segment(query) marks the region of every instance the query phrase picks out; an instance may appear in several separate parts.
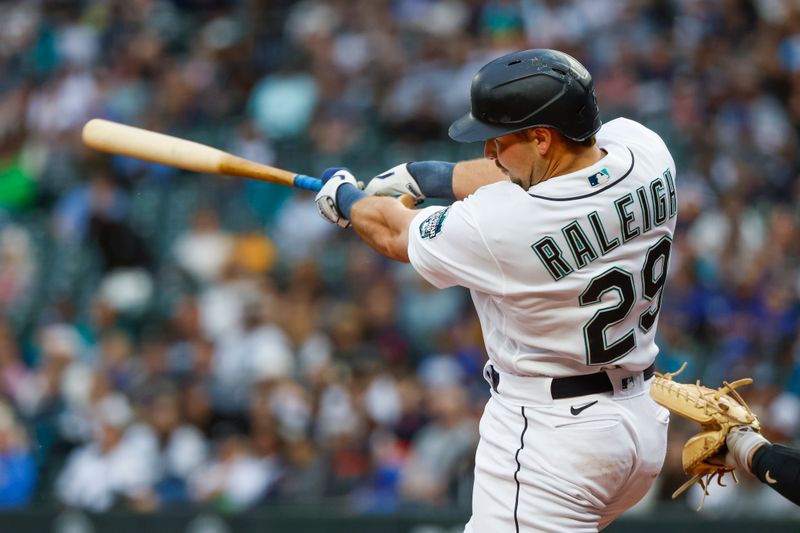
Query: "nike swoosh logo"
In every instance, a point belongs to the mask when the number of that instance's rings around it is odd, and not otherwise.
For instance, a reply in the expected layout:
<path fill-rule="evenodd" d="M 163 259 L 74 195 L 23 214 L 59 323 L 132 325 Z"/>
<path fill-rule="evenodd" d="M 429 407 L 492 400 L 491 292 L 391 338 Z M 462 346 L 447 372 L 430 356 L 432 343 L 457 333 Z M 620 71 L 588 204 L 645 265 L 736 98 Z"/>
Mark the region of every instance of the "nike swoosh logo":
<path fill-rule="evenodd" d="M 777 480 L 773 479 L 770 475 L 770 473 L 768 469 L 765 473 L 765 477 L 766 481 L 770 484 L 773 484 L 777 483 Z"/>
<path fill-rule="evenodd" d="M 572 406 L 570 409 L 571 414 L 576 416 L 586 409 L 599 402 L 596 400 L 594 401 L 593 401 L 578 407 Z"/>

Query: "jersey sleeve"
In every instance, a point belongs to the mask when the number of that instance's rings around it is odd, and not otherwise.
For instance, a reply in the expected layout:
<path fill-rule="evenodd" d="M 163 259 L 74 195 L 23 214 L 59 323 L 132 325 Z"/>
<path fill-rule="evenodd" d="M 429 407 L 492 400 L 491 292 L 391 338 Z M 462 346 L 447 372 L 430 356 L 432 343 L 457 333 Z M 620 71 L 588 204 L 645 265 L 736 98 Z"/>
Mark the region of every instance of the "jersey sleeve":
<path fill-rule="evenodd" d="M 503 295 L 505 288 L 505 279 L 499 263 L 491 251 L 472 211 L 474 207 L 467 200 L 454 202 L 450 207 L 434 206 L 422 210 L 412 221 L 409 228 L 408 251 L 409 261 L 418 273 L 429 282 L 438 288 L 445 288 L 458 285 L 490 294 Z"/>

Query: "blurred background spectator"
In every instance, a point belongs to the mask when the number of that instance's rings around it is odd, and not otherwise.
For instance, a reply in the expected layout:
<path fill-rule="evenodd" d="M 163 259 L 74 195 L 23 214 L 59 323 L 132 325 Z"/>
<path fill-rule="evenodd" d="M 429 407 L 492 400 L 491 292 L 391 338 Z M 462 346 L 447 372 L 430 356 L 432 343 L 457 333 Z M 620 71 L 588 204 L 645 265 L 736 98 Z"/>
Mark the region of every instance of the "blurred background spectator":
<path fill-rule="evenodd" d="M 94 428 L 92 440 L 72 452 L 56 482 L 56 494 L 63 503 L 97 512 L 109 510 L 116 504 L 126 503 L 135 508 L 144 510 L 151 509 L 149 489 L 154 482 L 151 452 L 138 441 L 130 438 L 128 428 L 132 418 L 132 412 L 126 398 L 112 393 L 98 402 L 93 413 Z"/>
<path fill-rule="evenodd" d="M 57 1 L 21 0 L 0 5 L 0 325 L 0 507 L 57 502 L 96 511 L 122 507 L 147 512 L 179 505 L 210 505 L 231 511 L 276 502 L 335 502 L 364 512 L 388 512 L 405 506 L 468 506 L 477 421 L 489 392 L 479 373 L 485 357 L 479 328 L 464 290 L 435 291 L 404 265 L 391 264 L 319 218 L 309 194 L 255 181 L 191 175 L 163 166 L 91 153 L 80 142 L 79 129 L 88 118 L 101 116 L 211 144 L 248 158 L 314 176 L 329 166 L 348 165 L 362 180 L 405 160 L 478 158 L 482 147 L 450 143 L 445 134 L 450 121 L 468 108 L 470 77 L 487 60 L 514 49 L 553 46 L 579 57 L 593 73 L 604 121 L 623 115 L 642 121 L 665 138 L 677 161 L 681 213 L 660 322 L 660 369 L 674 370 L 687 359 L 686 379 L 702 378 L 710 384 L 751 374 L 757 382 L 745 392 L 770 438 L 798 445 L 800 412 L 800 4 L 794 0 L 234 0 Z M 791 513 L 790 508 L 766 502 L 761 486 L 743 484 L 706 504 L 709 513 L 759 508 Z M 689 428 L 675 423 L 667 467 L 646 505 L 663 502 L 682 481 L 678 444 Z M 695 506 L 697 493 L 682 502 Z"/>
<path fill-rule="evenodd" d="M 3 402 L 0 406 L 0 509 L 7 509 L 24 506 L 31 500 L 37 479 L 37 470 L 33 455 L 30 449 L 30 444 L 24 428 L 15 417 L 10 407 Z"/>

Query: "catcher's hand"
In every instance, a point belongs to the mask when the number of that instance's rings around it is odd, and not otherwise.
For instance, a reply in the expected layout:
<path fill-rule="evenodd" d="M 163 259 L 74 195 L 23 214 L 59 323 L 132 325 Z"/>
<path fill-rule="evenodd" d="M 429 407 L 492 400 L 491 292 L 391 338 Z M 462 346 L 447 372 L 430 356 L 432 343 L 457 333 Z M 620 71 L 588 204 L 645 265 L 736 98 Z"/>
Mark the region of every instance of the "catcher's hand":
<path fill-rule="evenodd" d="M 733 429 L 742 426 L 749 426 L 756 432 L 760 431 L 759 421 L 735 389 L 753 382 L 750 378 L 738 380 L 732 383 L 723 382 L 723 386 L 717 389 L 713 389 L 700 385 L 699 379 L 696 384 L 686 384 L 673 381 L 673 377 L 685 369 L 686 363 L 675 373 L 657 374 L 652 383 L 650 393 L 655 401 L 674 413 L 699 423 L 702 427 L 702 431 L 690 438 L 684 446 L 682 457 L 683 470 L 693 477 L 672 494 L 673 499 L 686 490 L 695 483 L 699 483 L 706 496 L 708 484 L 716 477 L 721 486 L 723 475 L 730 472 L 736 481 L 735 467 L 725 463 L 724 458 L 727 434 Z"/>

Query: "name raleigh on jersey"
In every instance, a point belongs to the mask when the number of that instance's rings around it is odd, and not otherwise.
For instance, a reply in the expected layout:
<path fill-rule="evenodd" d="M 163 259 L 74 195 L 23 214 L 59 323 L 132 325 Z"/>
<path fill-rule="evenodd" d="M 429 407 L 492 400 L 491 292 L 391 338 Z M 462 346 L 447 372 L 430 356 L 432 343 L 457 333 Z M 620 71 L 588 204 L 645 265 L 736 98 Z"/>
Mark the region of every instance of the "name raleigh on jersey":
<path fill-rule="evenodd" d="M 636 189 L 635 194 L 629 192 L 613 201 L 614 208 L 619 220 L 619 231 L 612 233 L 608 231 L 597 211 L 593 211 L 580 218 L 574 219 L 561 228 L 560 235 L 547 235 L 530 246 L 556 282 L 582 268 L 626 242 L 648 232 L 655 227 L 659 226 L 677 215 L 677 199 L 675 183 L 671 171 L 668 167 L 660 177 L 653 179 L 647 187 L 643 186 Z M 559 241 L 565 244 L 569 254 L 559 245 Z M 595 185 L 590 178 L 590 185 Z"/>

